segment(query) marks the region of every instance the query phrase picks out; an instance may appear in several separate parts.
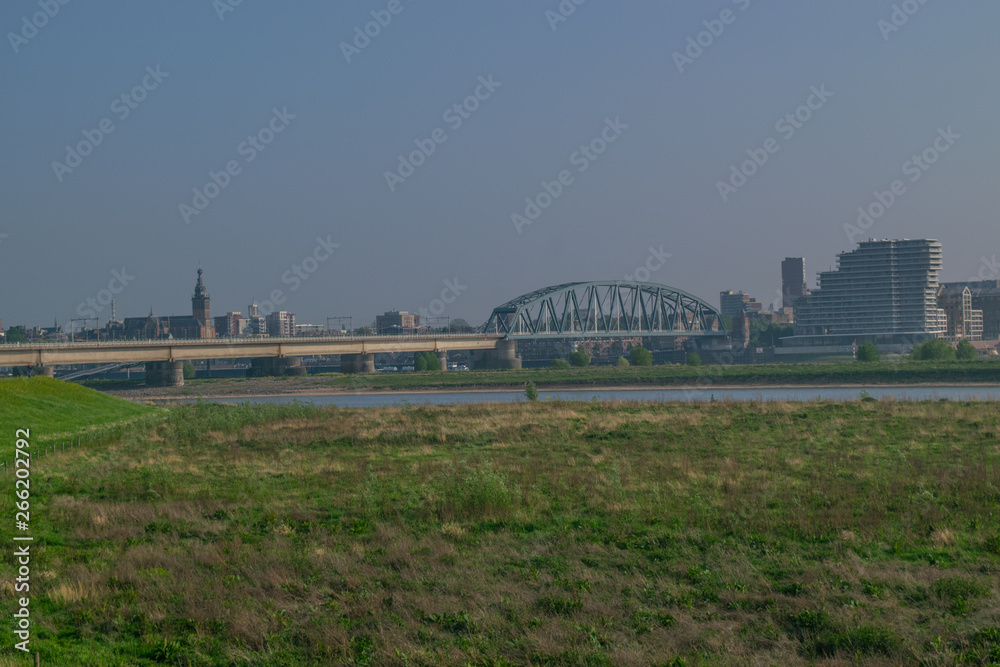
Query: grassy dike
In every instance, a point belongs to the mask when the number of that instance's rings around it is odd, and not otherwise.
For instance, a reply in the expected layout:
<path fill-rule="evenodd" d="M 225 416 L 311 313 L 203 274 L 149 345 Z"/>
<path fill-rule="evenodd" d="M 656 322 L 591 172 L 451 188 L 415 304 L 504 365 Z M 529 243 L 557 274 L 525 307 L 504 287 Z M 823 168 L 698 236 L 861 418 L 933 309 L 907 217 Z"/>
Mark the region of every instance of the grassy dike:
<path fill-rule="evenodd" d="M 976 665 L 1000 663 L 1000 406 L 994 403 L 864 401 L 848 403 L 618 404 L 553 402 L 360 410 L 304 406 L 178 405 L 159 425 L 124 428 L 116 441 L 32 463 L 33 589 L 34 639 L 44 665 L 699 665 L 765 664 Z M 13 612 L 13 558 L 7 549 L 0 570 L 4 617 Z M 9 622 L 0 626 L 0 664 L 20 664 Z M 8 517 L 15 513 L 9 481 L 0 503 Z"/>
<path fill-rule="evenodd" d="M 0 379 L 0 423 L 6 440 L 5 451 L 0 451 L 0 459 L 9 460 L 13 455 L 13 434 L 15 429 L 30 427 L 32 441 L 38 444 L 68 439 L 79 435 L 94 434 L 129 421 L 155 417 L 164 413 L 161 409 L 112 397 L 78 385 L 42 376 Z"/>

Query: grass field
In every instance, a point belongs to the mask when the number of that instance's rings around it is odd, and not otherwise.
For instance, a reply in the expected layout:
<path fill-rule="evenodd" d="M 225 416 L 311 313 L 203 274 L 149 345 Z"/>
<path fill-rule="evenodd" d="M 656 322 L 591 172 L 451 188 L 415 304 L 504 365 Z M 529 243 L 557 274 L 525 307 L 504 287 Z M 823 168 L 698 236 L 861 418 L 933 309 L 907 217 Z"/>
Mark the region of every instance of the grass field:
<path fill-rule="evenodd" d="M 92 431 L 96 428 L 159 413 L 160 409 L 110 396 L 73 384 L 42 376 L 6 378 L 0 380 L 0 421 L 7 437 L 12 437 L 15 428 L 31 427 L 33 440 L 40 443 L 63 439 Z M 0 452 L 0 459 L 10 458 L 12 451 Z"/>
<path fill-rule="evenodd" d="M 844 404 L 663 404 L 541 403 L 376 409 L 200 405 L 174 407 L 163 424 L 126 430 L 118 442 L 34 461 L 32 508 L 34 544 L 32 614 L 43 665 L 711 665 L 756 664 L 980 665 L 1000 663 L 1000 406 L 990 403 L 898 403 L 867 400 Z M 13 558 L 6 549 L 0 579 L 5 614 L 12 613 Z M 0 631 L 0 663 L 16 664 L 9 621 Z M 13 516 L 11 492 L 0 503 Z"/>

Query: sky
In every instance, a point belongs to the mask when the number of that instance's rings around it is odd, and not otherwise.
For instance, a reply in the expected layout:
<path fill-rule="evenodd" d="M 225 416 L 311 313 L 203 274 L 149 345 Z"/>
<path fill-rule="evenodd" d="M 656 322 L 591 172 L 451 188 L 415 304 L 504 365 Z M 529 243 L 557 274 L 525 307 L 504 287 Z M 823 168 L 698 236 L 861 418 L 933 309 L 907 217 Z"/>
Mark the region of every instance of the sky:
<path fill-rule="evenodd" d="M 389 308 L 484 323 L 494 306 L 541 287 L 575 281 L 642 279 L 690 292 L 717 306 L 720 290 L 743 290 L 769 305 L 780 293 L 780 260 L 805 256 L 808 284 L 866 238 L 937 238 L 944 246 L 943 280 L 1000 277 L 997 213 L 1000 87 L 1000 5 L 992 0 L 838 0 L 692 0 L 616 2 L 605 0 L 506 0 L 502 2 L 185 0 L 166 2 L 9 0 L 0 6 L 0 79 L 4 95 L 0 111 L 0 318 L 4 327 L 109 317 L 112 293 L 120 316 L 188 314 L 199 263 L 217 315 L 245 310 L 250 300 L 296 314 L 298 323 L 325 324 L 328 316 L 350 316 L 357 327 Z"/>

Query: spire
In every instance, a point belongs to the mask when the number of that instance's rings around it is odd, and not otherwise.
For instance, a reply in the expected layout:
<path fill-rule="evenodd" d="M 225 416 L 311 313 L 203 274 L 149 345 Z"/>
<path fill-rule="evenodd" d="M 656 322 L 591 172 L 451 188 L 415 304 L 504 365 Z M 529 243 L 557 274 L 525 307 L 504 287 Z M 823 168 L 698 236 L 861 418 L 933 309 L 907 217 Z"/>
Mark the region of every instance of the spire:
<path fill-rule="evenodd" d="M 209 296 L 204 284 L 203 277 L 203 271 L 200 264 L 197 273 L 198 276 L 194 293 L 193 298 L 198 299 L 207 299 Z"/>

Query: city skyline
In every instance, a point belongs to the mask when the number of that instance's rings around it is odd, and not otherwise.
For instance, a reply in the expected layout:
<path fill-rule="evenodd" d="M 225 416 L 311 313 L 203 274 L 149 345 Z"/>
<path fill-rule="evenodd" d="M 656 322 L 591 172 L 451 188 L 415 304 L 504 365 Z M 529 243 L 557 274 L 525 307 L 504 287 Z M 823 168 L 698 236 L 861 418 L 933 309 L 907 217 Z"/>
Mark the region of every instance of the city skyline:
<path fill-rule="evenodd" d="M 891 2 L 815 5 L 720 1 L 709 5 L 613 7 L 590 2 L 564 15 L 556 2 L 454 7 L 405 3 L 387 19 L 386 1 L 351 7 L 308 2 L 286 7 L 180 2 L 162 6 L 60 4 L 57 14 L 33 25 L 37 2 L 13 3 L 0 9 L 7 45 L 0 69 L 14 95 L 0 113 L 11 131 L 0 177 L 0 281 L 10 286 L 0 307 L 3 323 L 39 324 L 78 317 L 78 306 L 114 284 L 119 313 L 185 312 L 188 277 L 199 259 L 210 274 L 216 301 L 231 311 L 281 290 L 285 308 L 307 323 L 346 313 L 365 323 L 387 309 L 426 310 L 452 283 L 463 287 L 442 314 L 481 324 L 496 305 L 533 289 L 574 281 L 620 279 L 638 274 L 710 300 L 723 289 L 745 290 L 767 305 L 781 298 L 780 258 L 805 257 L 808 283 L 864 238 L 939 238 L 945 250 L 943 282 L 1000 276 L 988 231 L 996 225 L 991 183 L 995 178 L 996 45 L 989 31 L 1000 11 L 994 3 L 926 4 L 899 19 Z M 180 48 L 173 35 L 189 35 Z"/>

